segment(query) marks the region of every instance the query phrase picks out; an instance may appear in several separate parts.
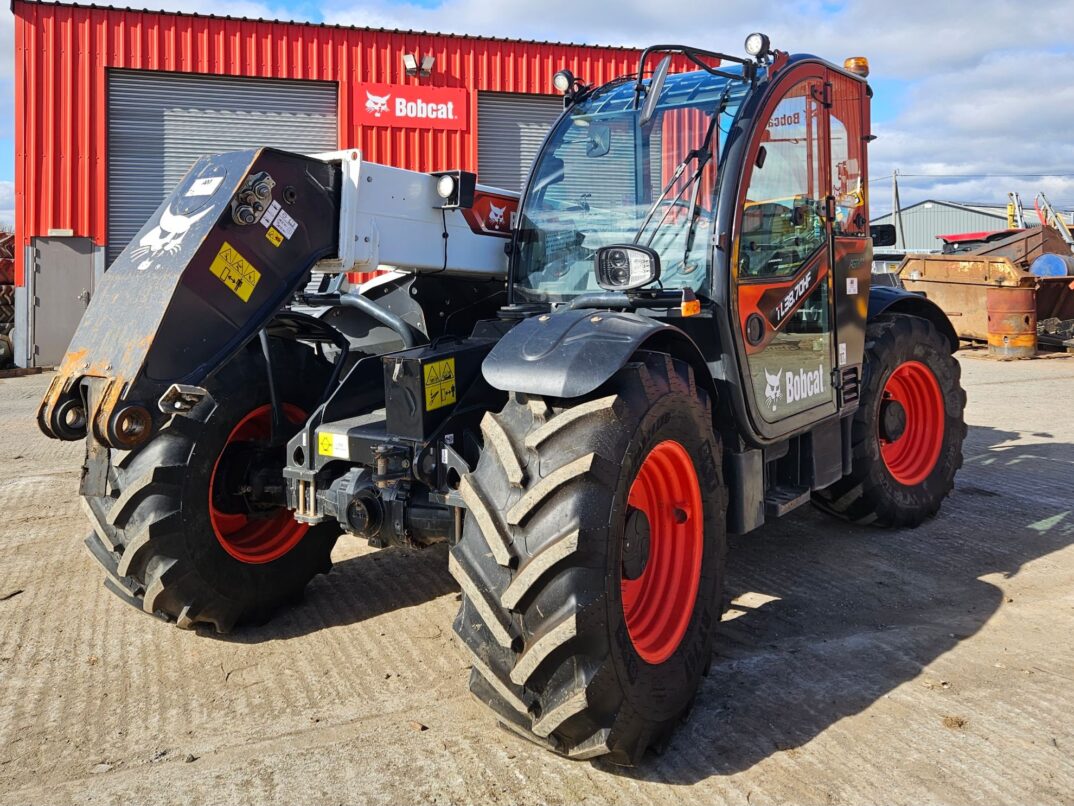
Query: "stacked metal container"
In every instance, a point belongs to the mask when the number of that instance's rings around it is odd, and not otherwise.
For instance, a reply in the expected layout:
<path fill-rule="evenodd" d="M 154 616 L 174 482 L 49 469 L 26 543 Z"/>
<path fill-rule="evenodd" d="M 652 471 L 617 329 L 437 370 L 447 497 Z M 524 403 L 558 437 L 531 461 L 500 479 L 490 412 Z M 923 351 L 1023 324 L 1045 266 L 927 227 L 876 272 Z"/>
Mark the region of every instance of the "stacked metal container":
<path fill-rule="evenodd" d="M 11 364 L 13 354 L 12 343 L 12 335 L 14 315 L 14 234 L 8 233 L 0 233 L 0 369 L 4 369 Z"/>

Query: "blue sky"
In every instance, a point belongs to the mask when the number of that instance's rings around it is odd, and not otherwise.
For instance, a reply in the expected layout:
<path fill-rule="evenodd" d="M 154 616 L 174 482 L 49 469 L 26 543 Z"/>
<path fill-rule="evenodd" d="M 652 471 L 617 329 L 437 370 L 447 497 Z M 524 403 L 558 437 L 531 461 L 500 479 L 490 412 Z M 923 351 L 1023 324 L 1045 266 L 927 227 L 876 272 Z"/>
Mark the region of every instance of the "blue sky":
<path fill-rule="evenodd" d="M 1027 198 L 1042 190 L 1057 204 L 1074 208 L 1074 58 L 1074 14 L 1067 3 L 1044 3 L 1030 7 L 1005 0 L 869 0 L 857 3 L 810 0 L 762 4 L 752 0 L 678 0 L 673 5 L 649 0 L 617 0 L 612 14 L 607 0 L 513 0 L 491 4 L 489 0 L 372 0 L 358 4 L 340 0 L 308 0 L 286 4 L 277 0 L 240 0 L 223 4 L 202 0 L 139 0 L 138 5 L 196 12 L 604 44 L 643 45 L 658 41 L 683 41 L 707 48 L 737 52 L 747 32 L 765 30 L 775 46 L 793 52 L 811 52 L 838 62 L 849 55 L 865 55 L 871 60 L 876 142 L 871 147 L 873 213 L 885 212 L 890 195 L 890 174 L 898 168 L 903 204 L 929 197 L 965 201 L 1005 201 L 1009 189 Z M 12 110 L 13 85 L 12 16 L 6 9 L 0 12 L 0 219 L 10 217 L 13 171 Z"/>

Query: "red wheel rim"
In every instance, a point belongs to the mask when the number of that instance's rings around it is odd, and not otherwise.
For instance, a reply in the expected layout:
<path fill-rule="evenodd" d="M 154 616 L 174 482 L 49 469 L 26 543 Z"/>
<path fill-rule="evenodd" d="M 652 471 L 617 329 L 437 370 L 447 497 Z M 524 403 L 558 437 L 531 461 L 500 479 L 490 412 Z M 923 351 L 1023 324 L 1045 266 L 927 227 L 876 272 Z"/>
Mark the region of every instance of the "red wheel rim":
<path fill-rule="evenodd" d="M 668 659 L 678 647 L 690 622 L 700 581 L 703 547 L 703 516 L 700 488 L 693 462 L 685 448 L 679 442 L 668 440 L 657 444 L 645 459 L 630 489 L 627 505 L 643 512 L 649 523 L 649 543 L 648 560 L 638 578 L 628 579 L 624 571 L 621 581 L 622 605 L 629 636 L 638 655 L 649 664 L 658 664 Z"/>
<path fill-rule="evenodd" d="M 245 515 L 220 511 L 214 505 L 213 494 L 217 471 L 222 455 L 229 445 L 239 442 L 267 442 L 271 433 L 272 408 L 268 404 L 250 411 L 233 429 L 214 464 L 209 487 L 209 509 L 211 525 L 220 544 L 229 555 L 242 562 L 250 564 L 263 564 L 278 559 L 294 548 L 306 533 L 309 525 L 296 522 L 287 508 L 280 507 L 267 517 L 250 518 Z M 291 423 L 302 423 L 306 414 L 296 407 L 284 404 L 284 412 Z"/>
<path fill-rule="evenodd" d="M 887 401 L 897 401 L 905 412 L 905 427 L 898 439 L 890 440 L 879 434 L 882 459 L 893 478 L 902 485 L 911 486 L 922 483 L 934 469 L 939 458 L 944 438 L 945 418 L 943 395 L 935 375 L 925 364 L 917 361 L 909 361 L 898 366 L 888 379 L 883 390 L 881 406 Z"/>

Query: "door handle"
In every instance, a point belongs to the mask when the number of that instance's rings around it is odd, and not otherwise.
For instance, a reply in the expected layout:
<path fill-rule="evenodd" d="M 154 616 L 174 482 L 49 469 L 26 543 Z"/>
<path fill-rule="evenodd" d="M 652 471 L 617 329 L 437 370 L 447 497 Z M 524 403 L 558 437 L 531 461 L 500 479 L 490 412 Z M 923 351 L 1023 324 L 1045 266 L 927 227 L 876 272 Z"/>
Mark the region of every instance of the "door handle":
<path fill-rule="evenodd" d="M 91 296 L 88 290 L 83 289 L 81 293 L 76 297 L 79 301 L 87 305 Z"/>

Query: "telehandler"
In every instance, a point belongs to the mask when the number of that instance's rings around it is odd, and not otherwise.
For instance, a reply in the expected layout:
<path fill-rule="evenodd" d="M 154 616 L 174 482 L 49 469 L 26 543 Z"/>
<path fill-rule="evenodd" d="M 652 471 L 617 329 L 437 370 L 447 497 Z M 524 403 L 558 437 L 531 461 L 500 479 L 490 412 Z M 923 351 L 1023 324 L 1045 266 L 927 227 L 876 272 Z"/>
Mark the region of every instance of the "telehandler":
<path fill-rule="evenodd" d="M 631 764 L 662 746 L 695 697 L 721 617 L 727 533 L 746 533 L 809 502 L 845 520 L 882 527 L 914 527 L 935 514 L 953 485 L 965 432 L 956 336 L 942 311 L 922 296 L 870 284 L 872 243 L 891 243 L 888 229 L 868 226 L 867 148 L 871 135 L 866 60 L 854 57 L 840 67 L 809 55 L 787 55 L 754 33 L 743 58 L 674 44 L 646 48 L 635 74 L 595 88 L 563 70 L 553 78 L 565 107 L 540 150 L 521 195 L 482 186 L 467 172 L 416 173 L 364 162 L 355 150 L 312 158 L 265 148 L 201 158 L 106 273 L 39 410 L 39 427 L 52 438 L 86 441 L 80 493 L 93 528 L 85 544 L 108 573 L 106 585 L 129 603 L 187 629 L 202 624 L 223 633 L 295 601 L 314 575 L 330 571 L 332 547 L 342 530 L 378 546 L 450 544 L 446 559 L 463 597 L 454 628 L 473 661 L 469 688 L 509 727 L 563 755 Z M 344 283 L 345 273 L 392 268 L 355 288 Z"/>

